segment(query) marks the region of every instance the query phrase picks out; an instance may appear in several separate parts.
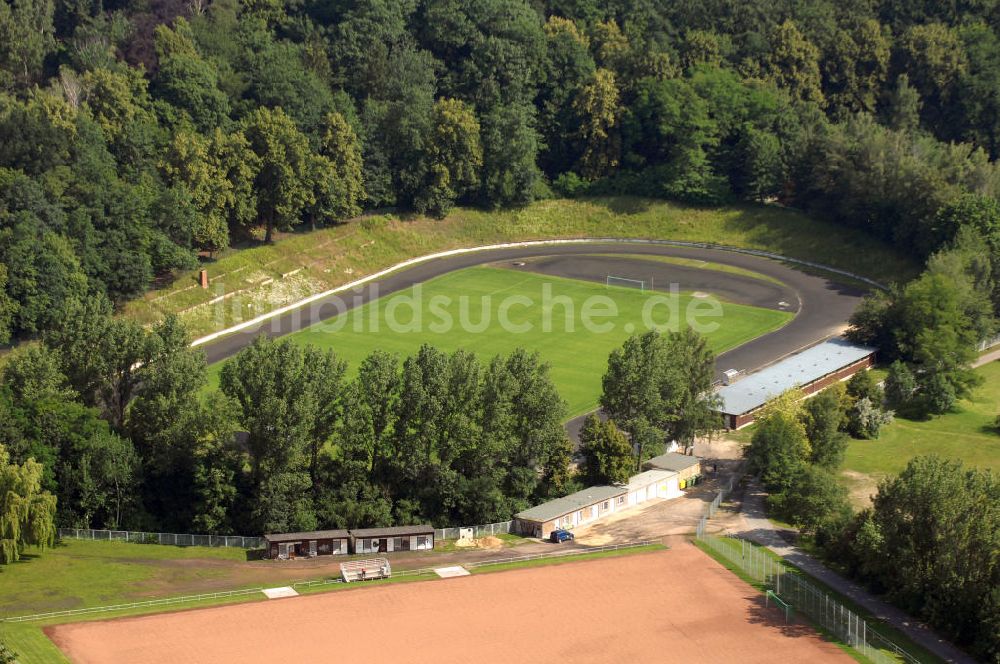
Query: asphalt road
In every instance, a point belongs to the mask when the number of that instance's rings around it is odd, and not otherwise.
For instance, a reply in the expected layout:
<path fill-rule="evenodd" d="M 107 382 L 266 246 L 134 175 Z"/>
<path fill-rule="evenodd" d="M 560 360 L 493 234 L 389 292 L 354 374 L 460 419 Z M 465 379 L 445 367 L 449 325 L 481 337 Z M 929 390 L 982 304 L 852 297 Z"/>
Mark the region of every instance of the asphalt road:
<path fill-rule="evenodd" d="M 717 356 L 717 368 L 720 373 L 728 369 L 756 370 L 842 330 L 864 293 L 859 289 L 795 269 L 779 261 L 717 249 L 692 248 L 663 245 L 608 242 L 535 246 L 487 250 L 432 260 L 391 274 L 377 282 L 377 292 L 369 284 L 356 291 L 335 295 L 201 346 L 210 364 L 224 360 L 248 345 L 257 336 L 279 337 L 295 332 L 374 299 L 407 289 L 414 285 L 456 270 L 489 263 L 525 261 L 527 268 L 559 276 L 604 281 L 608 274 L 642 279 L 651 278 L 659 291 L 663 285 L 675 282 L 684 290 L 703 290 L 731 301 L 796 311 L 795 319 L 779 329 Z M 719 263 L 747 269 L 780 280 L 785 287 L 745 276 L 653 261 L 630 259 L 628 256 L 668 256 Z M 582 422 L 582 416 L 567 423 L 569 434 L 575 440 Z M 782 300 L 791 306 L 780 307 Z"/>

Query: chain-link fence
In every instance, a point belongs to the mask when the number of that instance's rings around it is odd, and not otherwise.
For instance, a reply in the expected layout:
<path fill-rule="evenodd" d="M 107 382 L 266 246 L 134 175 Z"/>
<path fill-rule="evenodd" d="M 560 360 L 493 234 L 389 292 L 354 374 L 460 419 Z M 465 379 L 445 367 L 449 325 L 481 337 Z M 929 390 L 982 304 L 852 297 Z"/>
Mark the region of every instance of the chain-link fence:
<path fill-rule="evenodd" d="M 742 475 L 738 473 L 731 476 L 721 487 L 718 493 L 711 503 L 706 507 L 705 513 L 698 522 L 696 529 L 696 538 L 701 539 L 704 535 L 706 530 L 708 519 L 714 516 L 721 504 L 732 491 L 740 479 Z"/>
<path fill-rule="evenodd" d="M 137 531 L 86 529 L 60 528 L 57 535 L 61 538 L 108 541 L 122 541 L 139 543 L 184 546 L 230 547 L 250 549 L 261 548 L 265 546 L 263 538 L 234 535 L 209 535 L 145 532 Z M 502 522 L 463 527 L 450 527 L 435 530 L 435 538 L 439 540 L 458 539 L 464 530 L 471 529 L 473 536 L 477 538 L 494 535 L 511 533 L 513 521 Z"/>
<path fill-rule="evenodd" d="M 861 617 L 801 575 L 790 570 L 781 560 L 776 558 L 763 547 L 741 538 L 710 535 L 706 531 L 709 519 L 715 515 L 721 504 L 740 481 L 742 474 L 737 472 L 724 484 L 715 498 L 708 506 L 696 529 L 696 539 L 733 564 L 787 605 L 786 620 L 793 612 L 807 616 L 812 622 L 854 648 L 876 664 L 890 664 L 902 662 L 918 664 L 918 660 L 869 626 Z"/>
<path fill-rule="evenodd" d="M 914 663 L 920 662 L 870 627 L 861 617 L 799 574 L 792 571 L 779 560 L 768 553 L 765 548 L 743 539 L 702 534 L 697 538 L 713 551 L 735 565 L 754 580 L 769 588 L 782 600 L 793 607 L 796 614 L 804 614 L 814 623 L 857 650 L 873 662 L 889 664 L 901 662 Z"/>
<path fill-rule="evenodd" d="M 511 532 L 513 521 L 504 522 L 463 527 L 453 527 L 438 529 L 435 530 L 435 536 L 436 540 L 456 539 L 460 538 L 463 530 L 471 529 L 475 538 L 501 534 L 507 534 Z"/>
<path fill-rule="evenodd" d="M 163 533 L 132 531 L 88 529 L 58 528 L 58 538 L 106 541 L 122 541 L 136 543 L 183 546 L 228 547 L 250 549 L 264 548 L 264 538 L 233 535 L 212 535 Z"/>
<path fill-rule="evenodd" d="M 981 341 L 978 346 L 978 351 L 983 352 L 996 346 L 1000 345 L 1000 335 L 987 339 Z"/>

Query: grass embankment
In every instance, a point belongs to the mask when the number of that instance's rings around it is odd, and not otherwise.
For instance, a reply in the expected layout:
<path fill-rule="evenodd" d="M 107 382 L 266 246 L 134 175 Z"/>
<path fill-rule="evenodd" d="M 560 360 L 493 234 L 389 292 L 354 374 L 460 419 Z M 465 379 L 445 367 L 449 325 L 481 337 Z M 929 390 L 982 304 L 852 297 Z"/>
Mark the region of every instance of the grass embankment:
<path fill-rule="evenodd" d="M 919 661 L 929 664 L 936 664 L 941 660 L 892 626 L 881 621 L 860 605 L 788 562 L 770 550 L 759 546 L 765 555 L 778 563 L 790 573 L 803 577 L 809 582 L 867 622 L 869 628 L 908 653 Z M 763 593 L 770 588 L 753 578 L 742 569 L 714 550 L 703 542 L 695 540 L 695 545 L 742 580 Z M 807 616 L 796 611 L 796 619 L 810 624 L 827 639 L 834 643 L 846 653 L 859 662 L 869 662 L 870 660 L 852 647 L 812 622 Z M 719 539 L 732 541 L 736 547 L 741 545 L 739 541 L 724 537 Z"/>
<path fill-rule="evenodd" d="M 511 352 L 520 346 L 537 353 L 551 365 L 551 377 L 573 416 L 587 411 L 596 406 L 609 353 L 634 332 L 644 332 L 653 325 L 683 328 L 695 321 L 706 326 L 703 331 L 713 351 L 720 353 L 780 327 L 793 318 L 791 313 L 722 302 L 713 310 L 716 301 L 682 294 L 676 299 L 676 311 L 671 311 L 666 304 L 648 305 L 667 295 L 500 268 L 475 267 L 448 274 L 368 304 L 285 338 L 293 342 L 333 349 L 355 370 L 366 356 L 378 349 L 408 357 L 425 342 L 448 352 L 462 348 L 476 352 L 485 363 L 495 354 Z M 210 368 L 211 386 L 215 387 L 221 367 Z M 604 314 L 584 320 L 588 305 Z"/>
<path fill-rule="evenodd" d="M 914 277 L 919 268 L 915 261 L 865 233 L 812 219 L 798 212 L 770 206 L 736 206 L 720 208 L 698 208 L 660 201 L 631 198 L 607 198 L 588 200 L 555 200 L 538 202 L 522 209 L 491 212 L 458 208 L 444 220 L 388 216 L 368 218 L 328 229 L 287 235 L 275 244 L 227 251 L 207 266 L 212 286 L 205 291 L 197 286 L 197 270 L 182 274 L 168 287 L 150 292 L 125 306 L 125 314 L 148 324 L 170 313 L 179 313 L 194 337 L 201 336 L 391 266 L 405 259 L 447 249 L 521 240 L 576 237 L 654 238 L 704 242 L 770 251 L 787 256 L 820 262 L 886 282 Z M 208 304 L 213 298 L 239 294 L 214 305 Z"/>
<path fill-rule="evenodd" d="M 233 597 L 181 603 L 175 605 L 146 607 L 27 623 L 0 623 L 0 640 L 14 650 L 21 664 L 48 664 L 68 661 L 42 631 L 45 626 L 62 623 L 147 615 L 166 611 L 205 608 L 255 601 L 265 601 L 262 596 L 252 594 Z M 105 562 L 121 561 L 121 553 L 137 553 L 131 547 L 141 547 L 140 553 L 148 553 L 147 559 L 167 560 L 176 559 L 177 548 L 151 545 L 132 545 L 120 543 L 78 542 L 76 543 L 98 545 L 108 550 L 90 550 L 91 556 L 79 551 L 79 568 L 88 568 L 86 578 L 92 578 L 91 572 L 108 569 Z M 659 544 L 643 546 L 591 553 L 571 554 L 555 558 L 545 558 L 486 566 L 472 569 L 473 574 L 551 565 L 648 552 L 667 548 Z M 437 576 L 431 573 L 419 573 L 356 584 L 325 583 L 299 586 L 296 590 L 301 594 L 308 594 L 361 589 L 375 585 L 394 584 L 438 580 Z M 54 583 L 52 593 L 58 593 L 61 586 L 70 587 L 69 594 L 79 596 L 92 589 L 82 590 L 73 586 L 73 580 L 59 572 L 61 583 Z M 181 550 L 190 554 L 179 558 L 204 556 L 206 552 L 219 550 L 191 547 Z M 35 568 L 39 577 L 53 570 L 39 566 Z M 113 567 L 108 575 L 109 581 L 116 581 Z M 121 552 L 107 549 L 118 545 L 125 547 Z M 156 553 L 157 548 L 171 553 Z M 6 600 L 10 594 L 0 593 Z M 511 542 L 512 535 L 504 539 Z M 28 560 L 31 564 L 39 559 Z M 132 559 L 141 564 L 141 559 Z"/>
<path fill-rule="evenodd" d="M 923 421 L 917 421 L 898 417 L 889 425 L 884 427 L 879 438 L 874 440 L 851 440 L 841 472 L 842 481 L 851 491 L 852 500 L 858 508 L 869 505 L 869 496 L 875 493 L 879 479 L 901 472 L 912 457 L 933 454 L 962 461 L 968 467 L 1000 469 L 1000 432 L 995 427 L 995 421 L 1000 411 L 1000 361 L 981 366 L 975 371 L 986 380 L 970 398 L 959 402 L 954 412 Z"/>

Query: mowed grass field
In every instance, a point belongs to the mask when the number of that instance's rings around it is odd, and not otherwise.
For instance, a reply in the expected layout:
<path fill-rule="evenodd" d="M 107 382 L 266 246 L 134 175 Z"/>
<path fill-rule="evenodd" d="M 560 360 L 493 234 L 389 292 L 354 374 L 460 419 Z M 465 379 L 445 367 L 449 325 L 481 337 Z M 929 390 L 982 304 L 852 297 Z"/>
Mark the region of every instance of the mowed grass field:
<path fill-rule="evenodd" d="M 874 493 L 879 480 L 889 475 L 897 474 L 905 468 L 909 460 L 916 456 L 934 454 L 947 458 L 960 460 L 968 467 L 1000 469 L 1000 432 L 993 426 L 1000 411 L 1000 360 L 980 367 L 976 371 L 986 380 L 969 399 L 960 401 L 955 411 L 926 421 L 917 421 L 899 418 L 883 429 L 877 440 L 852 440 L 849 445 L 842 470 L 843 481 L 851 491 L 855 505 L 867 505 L 868 496 Z"/>
<path fill-rule="evenodd" d="M 424 342 L 449 352 L 462 348 L 476 353 L 484 363 L 497 354 L 508 353 L 519 347 L 538 352 L 542 360 L 550 364 L 552 378 L 567 406 L 570 417 L 587 411 L 597 404 L 609 354 L 632 334 L 662 325 L 685 328 L 691 311 L 698 322 L 712 327 L 705 335 L 712 349 L 718 353 L 779 328 L 793 318 L 791 313 L 740 305 L 682 294 L 674 299 L 673 310 L 664 302 L 651 307 L 652 298 L 670 295 L 625 287 L 608 287 L 603 284 L 566 279 L 495 267 L 475 267 L 450 273 L 403 292 L 385 297 L 288 337 L 292 342 L 332 349 L 349 363 L 351 374 L 365 357 L 377 349 L 399 354 L 401 358 L 414 354 Z M 593 313 L 616 312 L 612 315 L 591 316 L 589 330 L 583 318 L 588 309 Z M 217 384 L 221 364 L 210 369 L 213 386 Z"/>
<path fill-rule="evenodd" d="M 862 231 L 826 222 L 777 206 L 743 205 L 716 208 L 689 206 L 667 201 L 628 197 L 608 197 L 576 200 L 545 200 L 517 209 L 493 211 L 457 208 L 442 220 L 413 216 L 371 216 L 317 231 L 280 234 L 277 242 L 224 251 L 206 265 L 211 283 L 210 289 L 198 288 L 198 270 L 181 273 L 172 282 L 124 305 L 124 314 L 145 324 L 162 319 L 168 313 L 179 314 L 193 338 L 221 329 L 416 256 L 449 249 L 523 240 L 590 237 L 649 238 L 702 242 L 764 250 L 849 270 L 884 282 L 905 281 L 919 273 L 919 262 Z M 234 295 L 220 306 L 211 303 L 217 298 Z"/>
<path fill-rule="evenodd" d="M 146 599 L 183 592 L 211 592 L 214 582 L 225 582 L 227 589 L 233 582 L 240 586 L 240 579 L 232 577 L 233 563 L 246 562 L 246 550 L 232 548 L 182 547 L 76 540 L 65 540 L 52 549 L 48 549 L 40 554 L 34 548 L 20 561 L 0 568 L 0 616 L 55 611 Z"/>

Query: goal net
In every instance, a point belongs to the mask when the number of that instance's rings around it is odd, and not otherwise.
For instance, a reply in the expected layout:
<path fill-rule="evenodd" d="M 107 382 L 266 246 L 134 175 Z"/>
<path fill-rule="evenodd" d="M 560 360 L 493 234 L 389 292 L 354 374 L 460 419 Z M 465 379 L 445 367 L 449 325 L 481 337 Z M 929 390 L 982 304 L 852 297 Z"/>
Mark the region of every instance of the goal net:
<path fill-rule="evenodd" d="M 645 291 L 647 287 L 647 281 L 608 275 L 606 278 L 606 286 L 610 287 L 611 286 L 631 288 L 637 289 L 641 291 Z"/>

